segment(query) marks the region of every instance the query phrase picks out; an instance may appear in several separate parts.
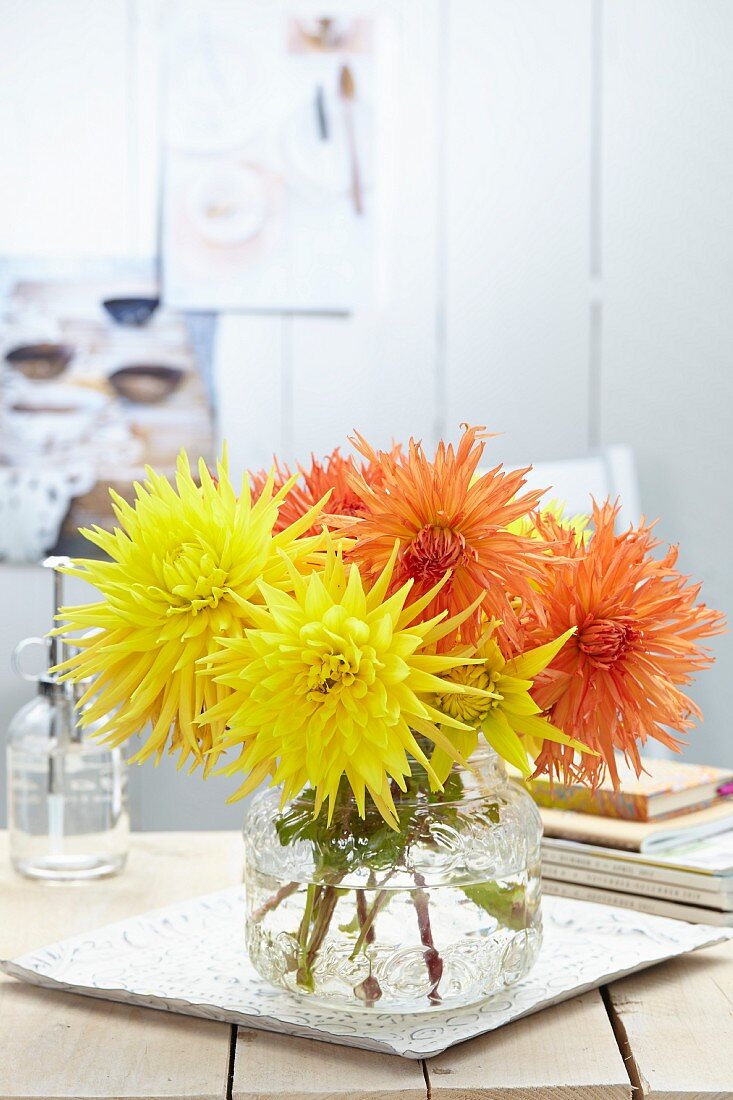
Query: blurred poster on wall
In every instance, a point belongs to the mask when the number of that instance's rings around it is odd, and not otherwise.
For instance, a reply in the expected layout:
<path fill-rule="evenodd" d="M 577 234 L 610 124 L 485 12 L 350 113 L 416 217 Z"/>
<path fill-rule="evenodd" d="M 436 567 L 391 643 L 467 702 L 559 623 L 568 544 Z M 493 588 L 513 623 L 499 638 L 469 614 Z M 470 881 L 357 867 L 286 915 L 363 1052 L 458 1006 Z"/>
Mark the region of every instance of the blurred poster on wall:
<path fill-rule="evenodd" d="M 308 18 L 287 14 L 280 5 L 214 3 L 174 8 L 166 24 L 166 64 L 163 217 L 163 278 L 165 301 L 176 308 L 189 309 L 349 312 L 370 297 L 376 197 L 376 60 L 382 21 L 374 18 L 330 17 L 327 11 Z"/>
<path fill-rule="evenodd" d="M 109 488 L 131 500 L 134 480 L 144 478 L 146 464 L 171 477 L 181 447 L 211 462 L 214 448 L 213 411 L 189 323 L 181 314 L 160 306 L 155 284 L 108 272 L 104 277 L 62 280 L 24 277 L 9 284 L 3 305 L 0 341 L 0 562 L 37 562 L 50 552 L 87 556 L 95 550 L 78 535 L 79 526 L 113 526 Z"/>

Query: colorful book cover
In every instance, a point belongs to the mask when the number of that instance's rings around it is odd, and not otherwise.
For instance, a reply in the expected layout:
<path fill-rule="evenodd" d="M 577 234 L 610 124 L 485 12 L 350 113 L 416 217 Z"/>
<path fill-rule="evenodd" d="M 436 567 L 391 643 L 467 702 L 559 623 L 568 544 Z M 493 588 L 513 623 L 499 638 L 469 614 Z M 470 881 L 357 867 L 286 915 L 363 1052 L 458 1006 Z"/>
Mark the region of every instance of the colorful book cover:
<path fill-rule="evenodd" d="M 652 760 L 642 758 L 643 772 L 639 777 L 621 758 L 617 761 L 621 786 L 616 791 L 608 777 L 596 791 L 574 784 L 567 785 L 557 781 L 551 782 L 545 775 L 526 783 L 537 805 L 634 821 L 658 821 L 710 805 L 717 797 L 718 788 L 733 780 L 733 771 L 705 765 L 687 764 L 670 760 Z"/>

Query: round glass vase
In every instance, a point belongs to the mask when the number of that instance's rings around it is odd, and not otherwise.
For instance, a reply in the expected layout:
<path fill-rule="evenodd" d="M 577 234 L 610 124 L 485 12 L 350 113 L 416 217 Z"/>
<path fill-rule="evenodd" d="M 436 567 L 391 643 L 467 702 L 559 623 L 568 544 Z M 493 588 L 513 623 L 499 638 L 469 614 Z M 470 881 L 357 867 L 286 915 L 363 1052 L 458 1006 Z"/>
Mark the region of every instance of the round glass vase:
<path fill-rule="evenodd" d="M 279 790 L 270 788 L 253 797 L 245 823 L 246 945 L 252 963 L 262 978 L 327 1009 L 411 1013 L 451 1009 L 481 1002 L 529 973 L 541 945 L 540 818 L 529 793 L 508 778 L 499 757 L 488 748 L 472 756 L 469 768 L 454 767 L 442 792 L 431 792 L 426 776 L 415 766 L 406 792 L 392 791 L 401 827 L 395 832 L 371 806 L 360 819 L 352 796 L 337 804 L 330 825 L 325 812 L 313 819 L 314 795 L 307 790 L 281 810 Z"/>

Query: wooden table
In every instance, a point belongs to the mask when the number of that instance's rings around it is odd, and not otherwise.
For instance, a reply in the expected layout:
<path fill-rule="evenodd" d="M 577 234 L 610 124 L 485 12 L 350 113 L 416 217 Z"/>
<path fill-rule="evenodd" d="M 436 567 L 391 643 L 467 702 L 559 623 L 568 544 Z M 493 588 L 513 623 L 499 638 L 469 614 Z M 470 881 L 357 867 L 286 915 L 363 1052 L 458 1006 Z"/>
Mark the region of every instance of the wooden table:
<path fill-rule="evenodd" d="M 0 1100 L 75 1098 L 178 1098 L 182 1100 L 431 1100 L 570 1100 L 648 1097 L 670 1100 L 733 1098 L 733 942 L 656 967 L 532 1016 L 422 1063 L 145 1009 L 34 988 L 0 975 Z M 6 837 L 0 833 L 0 955 L 5 958 L 108 922 L 241 881 L 241 840 L 236 833 L 136 834 L 126 872 L 115 878 L 94 883 L 40 884 L 18 878 L 8 866 Z"/>

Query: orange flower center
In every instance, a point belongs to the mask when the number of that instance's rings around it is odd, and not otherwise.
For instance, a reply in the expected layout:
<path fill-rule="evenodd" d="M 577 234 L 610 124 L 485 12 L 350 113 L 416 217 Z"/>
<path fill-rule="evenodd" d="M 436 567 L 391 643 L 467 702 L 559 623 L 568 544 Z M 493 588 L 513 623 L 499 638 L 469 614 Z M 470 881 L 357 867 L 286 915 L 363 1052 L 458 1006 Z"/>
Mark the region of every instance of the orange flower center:
<path fill-rule="evenodd" d="M 336 515 L 347 516 L 357 516 L 362 514 L 364 510 L 364 505 L 362 501 L 354 495 L 346 495 L 342 496 L 335 496 L 326 508 L 326 511 Z M 319 499 L 318 496 L 314 496 L 314 503 Z"/>
<path fill-rule="evenodd" d="M 638 630 L 628 621 L 605 619 L 594 619 L 590 617 L 580 631 L 578 639 L 579 648 L 596 667 L 608 669 L 621 659 L 638 636 Z"/>
<path fill-rule="evenodd" d="M 427 525 L 421 529 L 405 551 L 403 562 L 407 574 L 416 581 L 421 582 L 431 586 L 441 579 L 448 569 L 452 569 L 461 564 L 465 556 L 465 540 L 461 535 L 448 528 Z"/>

